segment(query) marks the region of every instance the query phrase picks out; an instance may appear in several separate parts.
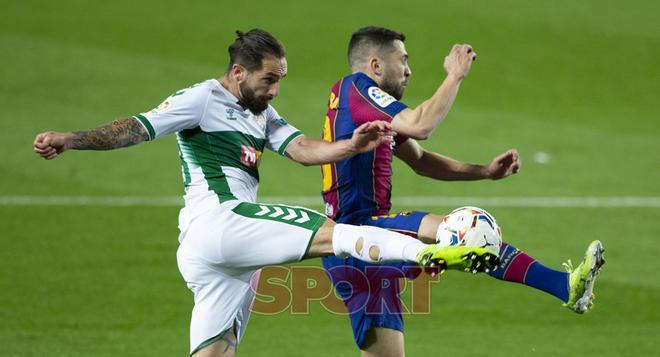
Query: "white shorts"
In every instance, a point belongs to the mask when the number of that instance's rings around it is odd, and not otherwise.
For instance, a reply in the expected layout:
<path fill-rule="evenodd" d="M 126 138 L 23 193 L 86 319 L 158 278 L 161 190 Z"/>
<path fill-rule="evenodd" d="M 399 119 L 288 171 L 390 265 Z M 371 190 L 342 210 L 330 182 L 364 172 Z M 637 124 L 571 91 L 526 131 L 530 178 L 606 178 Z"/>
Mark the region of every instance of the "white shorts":
<path fill-rule="evenodd" d="M 194 218 L 181 235 L 177 258 L 179 270 L 194 295 L 194 305 L 191 318 L 190 337 L 190 348 L 191 354 L 223 337 L 224 333 L 234 326 L 238 343 L 245 331 L 255 293 L 258 276 L 252 279 L 254 273 L 261 267 L 302 260 L 311 245 L 312 239 L 318 229 L 326 221 L 326 216 L 312 210 L 295 206 L 263 204 L 237 201 L 228 201 Z"/>

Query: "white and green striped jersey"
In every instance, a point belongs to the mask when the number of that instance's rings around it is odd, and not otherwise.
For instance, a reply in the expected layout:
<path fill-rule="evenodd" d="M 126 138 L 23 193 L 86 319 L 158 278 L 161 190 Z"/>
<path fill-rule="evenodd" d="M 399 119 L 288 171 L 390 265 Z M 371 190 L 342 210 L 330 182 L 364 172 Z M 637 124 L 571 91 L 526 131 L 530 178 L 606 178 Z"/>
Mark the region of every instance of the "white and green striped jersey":
<path fill-rule="evenodd" d="M 271 105 L 260 115 L 255 115 L 238 104 L 238 100 L 215 79 L 211 79 L 176 92 L 166 99 L 157 109 L 134 116 L 148 131 L 150 140 L 172 133 L 176 133 L 182 165 L 186 208 L 193 209 L 190 213 L 194 216 L 225 201 L 236 199 L 255 203 L 259 180 L 258 165 L 265 147 L 283 155 L 288 144 L 302 133 L 282 119 Z"/>

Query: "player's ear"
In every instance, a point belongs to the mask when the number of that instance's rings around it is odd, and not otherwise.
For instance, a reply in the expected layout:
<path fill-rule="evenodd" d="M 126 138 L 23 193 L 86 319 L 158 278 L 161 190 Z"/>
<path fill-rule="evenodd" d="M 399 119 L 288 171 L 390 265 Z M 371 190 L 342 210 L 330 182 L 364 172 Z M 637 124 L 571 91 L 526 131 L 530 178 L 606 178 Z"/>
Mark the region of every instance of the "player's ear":
<path fill-rule="evenodd" d="M 244 80 L 247 75 L 247 71 L 244 67 L 239 64 L 234 64 L 232 65 L 231 72 L 232 76 L 237 80 L 235 81 L 241 82 Z"/>
<path fill-rule="evenodd" d="M 369 67 L 372 72 L 377 75 L 382 75 L 383 71 L 383 68 L 382 63 L 378 57 L 372 56 L 369 59 Z"/>

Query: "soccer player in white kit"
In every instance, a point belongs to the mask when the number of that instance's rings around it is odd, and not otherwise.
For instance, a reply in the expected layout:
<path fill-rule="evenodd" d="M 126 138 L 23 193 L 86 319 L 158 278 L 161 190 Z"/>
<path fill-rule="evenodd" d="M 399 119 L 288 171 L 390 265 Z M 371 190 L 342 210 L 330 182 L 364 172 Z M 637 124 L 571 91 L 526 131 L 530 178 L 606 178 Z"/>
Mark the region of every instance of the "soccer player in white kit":
<path fill-rule="evenodd" d="M 265 148 L 305 165 L 318 165 L 333 162 L 392 143 L 390 124 L 385 122 L 369 122 L 356 129 L 351 139 L 330 143 L 308 138 L 282 118 L 269 103 L 279 92 L 279 84 L 288 71 L 284 48 L 273 36 L 262 30 L 254 29 L 244 33 L 237 31 L 238 38 L 229 47 L 230 62 L 226 73 L 218 79 L 211 79 L 173 93 L 155 109 L 124 119 L 117 120 L 92 130 L 72 132 L 47 132 L 36 135 L 34 150 L 45 159 L 53 159 L 67 149 L 88 150 L 109 150 L 128 146 L 176 133 L 185 189 L 185 205 L 179 213 L 180 244 L 177 254 L 178 269 L 195 297 L 190 329 L 190 353 L 199 356 L 232 356 L 245 330 L 255 292 L 250 288 L 250 277 L 261 267 L 328 255 L 351 256 L 369 262 L 410 261 L 425 266 L 471 271 L 484 271 L 496 267 L 497 257 L 481 248 L 451 247 L 424 244 L 416 239 L 379 228 L 338 224 L 316 211 L 295 206 L 256 203 L 259 178 L 258 166 Z"/>

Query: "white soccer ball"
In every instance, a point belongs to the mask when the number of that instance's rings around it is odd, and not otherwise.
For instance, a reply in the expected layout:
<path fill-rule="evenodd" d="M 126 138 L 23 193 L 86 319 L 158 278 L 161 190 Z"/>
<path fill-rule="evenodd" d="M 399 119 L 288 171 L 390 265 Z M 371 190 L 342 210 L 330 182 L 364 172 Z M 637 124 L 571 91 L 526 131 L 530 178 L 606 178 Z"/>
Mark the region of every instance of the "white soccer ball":
<path fill-rule="evenodd" d="M 498 256 L 502 241 L 502 237 L 501 230 L 493 216 L 481 208 L 467 206 L 456 209 L 444 217 L 438 228 L 437 239 L 437 244 L 444 246 L 451 246 L 456 245 L 460 246 L 485 248 Z"/>

